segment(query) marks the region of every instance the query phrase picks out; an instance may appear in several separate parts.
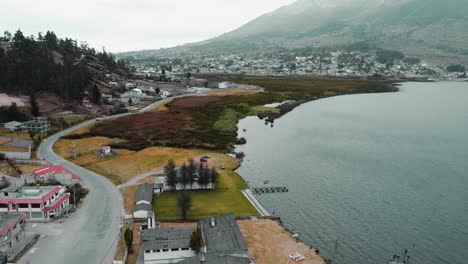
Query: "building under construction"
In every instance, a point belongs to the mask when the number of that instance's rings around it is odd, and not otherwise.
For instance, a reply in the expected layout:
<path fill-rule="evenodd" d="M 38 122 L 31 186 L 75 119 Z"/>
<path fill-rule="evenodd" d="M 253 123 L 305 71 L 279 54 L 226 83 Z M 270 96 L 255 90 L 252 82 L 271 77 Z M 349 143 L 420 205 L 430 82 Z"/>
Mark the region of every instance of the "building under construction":
<path fill-rule="evenodd" d="M 51 128 L 51 123 L 47 119 L 39 118 L 35 118 L 31 120 L 23 123 L 22 127 L 21 127 L 23 132 L 30 132 L 30 131 L 38 133 L 47 133 Z"/>

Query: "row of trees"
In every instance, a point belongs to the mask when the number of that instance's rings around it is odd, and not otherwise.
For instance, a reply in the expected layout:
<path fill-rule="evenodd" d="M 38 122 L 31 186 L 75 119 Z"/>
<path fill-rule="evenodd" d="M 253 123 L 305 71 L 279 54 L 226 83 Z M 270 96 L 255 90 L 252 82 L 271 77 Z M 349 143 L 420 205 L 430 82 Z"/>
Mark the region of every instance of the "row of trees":
<path fill-rule="evenodd" d="M 129 71 L 124 61 L 116 61 L 113 55 L 104 51 L 100 52 L 88 47 L 86 43 L 78 45 L 77 41 L 69 38 L 59 39 L 54 32 L 49 31 L 43 36 L 40 32 L 37 37 L 33 36 L 24 36 L 22 32 L 19 30 L 13 35 L 6 31 L 3 38 L 9 41 L 9 46 L 6 50 L 0 49 L 0 89 L 10 92 L 28 92 L 31 94 L 41 91 L 53 92 L 66 99 L 81 99 L 85 91 L 87 91 L 93 88 L 93 76 L 89 69 L 85 57 L 95 57 L 102 63 L 112 70 L 120 69 Z"/>
<path fill-rule="evenodd" d="M 215 168 L 208 168 L 208 166 L 201 162 L 198 166 L 193 159 L 189 159 L 188 164 L 184 163 L 180 168 L 178 174 L 175 164 L 173 160 L 169 160 L 167 164 L 164 168 L 164 170 L 167 176 L 167 184 L 174 190 L 176 190 L 178 184 L 182 184 L 186 189 L 189 185 L 191 190 L 194 183 L 197 182 L 199 186 L 206 189 L 210 184 L 215 185 L 217 181 L 219 174 Z"/>

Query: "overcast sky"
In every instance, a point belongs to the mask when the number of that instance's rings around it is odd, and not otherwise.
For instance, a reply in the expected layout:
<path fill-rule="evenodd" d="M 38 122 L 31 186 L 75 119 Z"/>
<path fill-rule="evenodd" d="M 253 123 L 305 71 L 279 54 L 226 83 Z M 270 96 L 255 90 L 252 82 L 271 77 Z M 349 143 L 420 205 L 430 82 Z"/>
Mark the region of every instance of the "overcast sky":
<path fill-rule="evenodd" d="M 294 0 L 0 0 L 0 29 L 2 33 L 7 30 L 13 33 L 19 28 L 27 35 L 53 30 L 61 37 L 67 36 L 82 41 L 86 41 L 92 46 L 99 49 L 103 47 L 112 52 L 169 47 L 187 43 L 205 40 L 233 30 L 264 13 L 270 12 L 284 5 L 294 2 Z"/>

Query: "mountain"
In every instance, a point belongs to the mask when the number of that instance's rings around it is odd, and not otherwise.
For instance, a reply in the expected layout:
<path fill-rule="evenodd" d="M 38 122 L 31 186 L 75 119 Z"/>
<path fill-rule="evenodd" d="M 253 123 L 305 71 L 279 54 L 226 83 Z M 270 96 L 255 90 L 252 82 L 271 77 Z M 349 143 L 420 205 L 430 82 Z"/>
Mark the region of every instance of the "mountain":
<path fill-rule="evenodd" d="M 455 63 L 463 63 L 468 65 L 468 15 L 468 0 L 463 0 L 299 0 L 289 5 L 282 7 L 273 12 L 261 16 L 233 31 L 203 42 L 181 46 L 175 49 L 179 51 L 201 50 L 205 51 L 254 49 L 261 50 L 274 47 L 288 48 L 343 46 L 359 43 L 364 43 L 384 49 L 397 50 L 409 55 L 422 58 L 429 62 L 440 64 Z"/>

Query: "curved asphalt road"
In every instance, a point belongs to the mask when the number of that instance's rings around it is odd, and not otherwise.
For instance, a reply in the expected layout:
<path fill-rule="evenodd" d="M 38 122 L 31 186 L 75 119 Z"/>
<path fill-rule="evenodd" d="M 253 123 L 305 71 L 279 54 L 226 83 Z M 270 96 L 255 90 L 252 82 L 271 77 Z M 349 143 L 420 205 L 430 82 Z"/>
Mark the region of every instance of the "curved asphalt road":
<path fill-rule="evenodd" d="M 121 194 L 117 187 L 103 176 L 90 171 L 65 160 L 54 152 L 52 147 L 59 138 L 81 128 L 91 125 L 97 121 L 104 120 L 135 114 L 137 113 L 127 113 L 114 116 L 104 117 L 89 120 L 47 138 L 39 147 L 37 152 L 38 158 L 45 159 L 55 165 L 61 165 L 80 176 L 82 184 L 90 190 L 88 197 L 84 200 L 83 206 L 67 219 L 45 224 L 39 224 L 32 231 L 39 233 L 41 237 L 34 247 L 26 253 L 18 263 L 33 264 L 50 264 L 55 263 L 78 264 L 111 263 L 115 254 L 120 228 L 121 220 L 124 212 Z M 174 97 L 156 102 L 141 110 L 140 113 L 148 111 L 173 99 Z"/>

